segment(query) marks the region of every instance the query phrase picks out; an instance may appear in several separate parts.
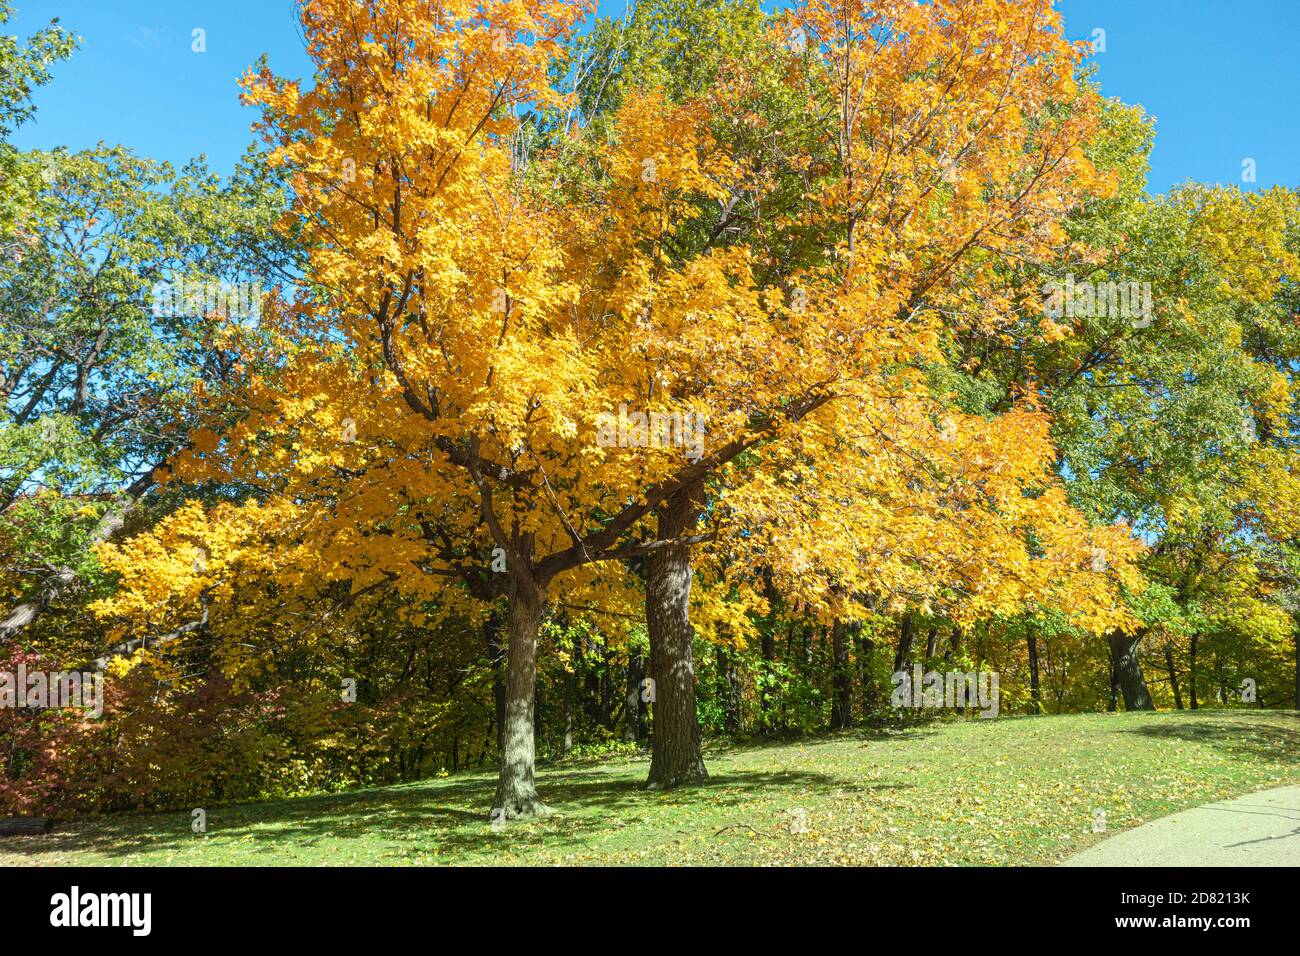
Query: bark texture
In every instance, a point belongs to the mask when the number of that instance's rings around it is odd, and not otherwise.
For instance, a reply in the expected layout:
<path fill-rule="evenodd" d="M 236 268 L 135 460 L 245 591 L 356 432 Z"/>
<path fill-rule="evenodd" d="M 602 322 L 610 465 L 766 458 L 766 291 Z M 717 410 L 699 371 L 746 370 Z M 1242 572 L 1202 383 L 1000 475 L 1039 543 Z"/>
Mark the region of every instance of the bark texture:
<path fill-rule="evenodd" d="M 1112 660 L 1113 674 L 1113 685 L 1117 686 L 1123 698 L 1124 706 L 1127 711 L 1155 709 L 1153 702 L 1143 676 L 1137 652 L 1140 636 L 1131 636 L 1120 633 L 1111 633 L 1108 637 Z"/>
<path fill-rule="evenodd" d="M 542 610 L 541 591 L 528 582 L 517 579 L 512 588 L 507 619 L 507 672 L 500 774 L 492 814 L 508 820 L 545 813 L 548 809 L 539 799 L 534 780 L 535 754 L 534 719 L 537 639 Z"/>
<path fill-rule="evenodd" d="M 701 752 L 701 736 L 696 707 L 696 683 L 693 658 L 694 631 L 688 616 L 692 578 L 690 545 L 676 545 L 653 552 L 647 562 L 646 615 L 651 657 L 653 732 L 652 760 L 647 785 L 650 789 L 667 789 L 708 779 Z M 659 511 L 658 535 L 661 540 L 674 540 L 690 532 L 701 511 L 702 486 L 691 485 L 671 497 Z"/>

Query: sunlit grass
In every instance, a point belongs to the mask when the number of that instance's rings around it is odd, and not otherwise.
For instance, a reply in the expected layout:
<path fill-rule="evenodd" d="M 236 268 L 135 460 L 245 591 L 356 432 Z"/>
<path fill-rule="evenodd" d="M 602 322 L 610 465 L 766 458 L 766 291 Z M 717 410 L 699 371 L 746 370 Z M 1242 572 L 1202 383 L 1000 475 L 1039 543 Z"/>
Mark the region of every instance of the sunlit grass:
<path fill-rule="evenodd" d="M 1300 781 L 1300 716 L 1292 712 L 1197 712 L 952 720 L 886 733 L 861 732 L 716 750 L 707 755 L 712 780 L 703 787 L 664 793 L 641 790 L 648 764 L 646 757 L 541 769 L 538 784 L 554 815 L 494 832 L 487 820 L 495 774 L 485 772 L 353 793 L 207 809 L 207 835 L 192 834 L 189 812 L 108 817 L 63 825 L 46 837 L 11 838 L 0 844 L 0 864 L 160 865 L 695 864 L 1019 864 L 1056 862 L 1105 837 L 1092 831 L 1095 810 L 1103 810 L 1110 834 L 1197 804 Z"/>

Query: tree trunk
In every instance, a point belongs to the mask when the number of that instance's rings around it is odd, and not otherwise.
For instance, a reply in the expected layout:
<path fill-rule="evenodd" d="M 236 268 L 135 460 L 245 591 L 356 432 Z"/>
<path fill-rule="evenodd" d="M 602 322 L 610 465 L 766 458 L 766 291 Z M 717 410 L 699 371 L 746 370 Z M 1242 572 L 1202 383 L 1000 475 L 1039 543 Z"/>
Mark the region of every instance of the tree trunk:
<path fill-rule="evenodd" d="M 1197 685 L 1197 657 L 1199 636 L 1194 633 L 1190 636 L 1189 647 L 1189 675 L 1188 679 L 1189 699 L 1189 706 L 1191 710 L 1199 709 Z"/>
<path fill-rule="evenodd" d="M 1183 710 L 1183 704 L 1171 647 L 1166 643 L 1164 650 L 1165 660 L 1175 702 L 1176 709 Z"/>
<path fill-rule="evenodd" d="M 838 618 L 833 622 L 831 634 L 833 676 L 832 674 L 832 702 L 830 726 L 832 730 L 850 728 L 853 724 L 852 691 L 852 674 L 849 656 L 849 643 L 846 623 Z"/>
<path fill-rule="evenodd" d="M 955 659 L 960 650 L 962 631 L 959 625 L 954 625 L 950 637 L 949 647 L 944 656 L 944 660 L 945 666 L 950 665 Z"/>
<path fill-rule="evenodd" d="M 1137 651 L 1140 636 L 1129 636 L 1119 632 L 1113 632 L 1108 637 L 1114 673 L 1113 684 L 1117 685 L 1123 697 L 1125 711 L 1147 711 L 1155 709 L 1142 673 Z"/>
<path fill-rule="evenodd" d="M 1041 714 L 1043 710 L 1041 696 L 1038 648 L 1036 634 L 1031 630 L 1027 637 L 1029 666 L 1030 670 L 1030 681 L 1031 699 L 1035 713 Z"/>
<path fill-rule="evenodd" d="M 716 656 L 718 675 L 718 690 L 722 708 L 725 732 L 732 736 L 738 735 L 740 730 L 740 691 L 739 676 L 733 656 L 721 645 L 717 645 Z"/>
<path fill-rule="evenodd" d="M 830 723 L 830 730 L 846 729 L 852 726 L 852 674 L 850 669 L 849 648 L 844 620 L 837 618 L 833 623 L 831 633 L 833 671 L 832 676 L 832 701 Z"/>
<path fill-rule="evenodd" d="M 625 742 L 643 742 L 647 734 L 646 717 L 646 703 L 643 697 L 643 683 L 645 676 L 645 665 L 642 655 L 629 653 L 626 678 L 623 738 Z"/>
<path fill-rule="evenodd" d="M 872 653 L 874 649 L 874 641 L 863 632 L 862 624 L 858 622 L 854 626 L 858 657 L 858 673 L 861 689 L 861 710 L 864 723 L 868 722 L 877 709 L 878 698 L 872 665 Z"/>
<path fill-rule="evenodd" d="M 938 626 L 932 626 L 928 633 L 925 660 L 926 665 L 935 658 L 937 652 L 938 630 Z"/>
<path fill-rule="evenodd" d="M 761 724 L 762 733 L 767 733 L 771 728 L 772 721 L 769 714 L 770 708 L 770 685 L 771 665 L 774 660 L 775 652 L 774 637 L 770 627 L 765 627 L 761 634 L 761 643 L 760 650 L 762 658 L 766 665 L 763 671 L 763 682 L 759 695 L 759 706 L 762 717 Z"/>
<path fill-rule="evenodd" d="M 563 705 L 563 720 L 564 728 L 561 755 L 566 757 L 571 753 L 573 746 L 573 700 L 575 695 L 576 675 L 570 671 L 565 674 Z"/>
<path fill-rule="evenodd" d="M 650 671 L 654 683 L 652 760 L 647 784 L 650 789 L 667 789 L 708 779 L 701 752 L 701 734 L 697 715 L 693 647 L 694 632 L 689 617 L 692 576 L 690 545 L 678 545 L 657 550 L 647 559 L 646 616 L 651 655 Z M 702 486 L 695 483 L 672 496 L 659 510 L 658 539 L 672 540 L 690 532 L 701 512 Z"/>
<path fill-rule="evenodd" d="M 533 583 L 518 576 L 512 584 L 507 623 L 508 640 L 504 727 L 500 774 L 494 805 L 494 814 L 513 819 L 547 812 L 547 807 L 541 803 L 534 782 L 535 757 L 534 714 L 537 639 L 542 611 L 543 592 Z"/>
<path fill-rule="evenodd" d="M 894 672 L 896 673 L 904 669 L 911 655 L 913 640 L 913 629 L 912 618 L 910 614 L 905 614 L 901 623 L 899 642 L 894 661 Z"/>
<path fill-rule="evenodd" d="M 602 643 L 600 656 L 601 664 L 601 670 L 599 686 L 599 721 L 602 728 L 612 733 L 614 728 L 615 698 L 612 681 L 613 665 L 611 653 L 606 645 Z"/>

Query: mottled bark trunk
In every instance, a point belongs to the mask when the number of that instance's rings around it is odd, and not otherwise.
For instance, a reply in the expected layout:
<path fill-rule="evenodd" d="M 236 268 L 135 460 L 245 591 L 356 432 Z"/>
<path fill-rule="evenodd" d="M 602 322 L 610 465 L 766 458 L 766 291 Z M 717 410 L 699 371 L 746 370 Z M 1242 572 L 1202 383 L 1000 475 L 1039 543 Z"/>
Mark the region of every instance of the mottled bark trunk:
<path fill-rule="evenodd" d="M 1192 634 L 1189 641 L 1189 672 L 1188 679 L 1189 701 L 1189 709 L 1194 710 L 1199 709 L 1197 678 L 1198 634 Z"/>
<path fill-rule="evenodd" d="M 1035 713 L 1041 714 L 1043 710 L 1041 697 L 1038 646 L 1036 634 L 1032 631 L 1027 635 L 1028 654 L 1030 673 L 1031 702 Z"/>
<path fill-rule="evenodd" d="M 694 632 L 689 619 L 690 594 L 692 579 L 690 546 L 680 545 L 655 551 L 647 560 L 646 617 L 651 653 L 651 677 L 654 682 L 652 759 L 647 785 L 653 789 L 665 789 L 698 782 L 708 779 L 701 752 L 701 734 L 697 715 L 693 647 Z M 672 496 L 659 510 L 658 537 L 667 541 L 690 533 L 701 511 L 702 487 L 694 484 Z"/>
<path fill-rule="evenodd" d="M 537 637 L 542 611 L 542 591 L 533 583 L 517 579 L 512 586 L 507 619 L 507 667 L 504 724 L 500 774 L 494 805 L 494 814 L 513 819 L 546 812 L 547 808 L 541 803 L 534 782 L 535 756 L 534 715 Z"/>
<path fill-rule="evenodd" d="M 1138 711 L 1155 710 L 1154 705 L 1144 679 L 1138 657 L 1138 647 L 1140 636 L 1129 636 L 1118 632 L 1108 635 L 1114 674 L 1113 682 L 1118 688 L 1123 697 L 1125 711 Z"/>
<path fill-rule="evenodd" d="M 849 650 L 845 621 L 836 618 L 832 626 L 831 637 L 833 666 L 830 729 L 835 730 L 849 728 L 853 725 L 852 708 L 852 674 L 850 669 Z"/>

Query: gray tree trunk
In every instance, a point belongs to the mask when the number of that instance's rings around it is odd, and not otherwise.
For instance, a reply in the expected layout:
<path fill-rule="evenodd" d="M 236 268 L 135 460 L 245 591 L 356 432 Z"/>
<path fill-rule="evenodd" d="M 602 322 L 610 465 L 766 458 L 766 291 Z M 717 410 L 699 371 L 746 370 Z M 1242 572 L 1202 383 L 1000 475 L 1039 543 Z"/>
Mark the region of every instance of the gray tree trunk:
<path fill-rule="evenodd" d="M 505 706 L 500 773 L 493 811 L 508 820 L 545 813 L 548 809 L 539 799 L 534 780 L 535 757 L 534 716 L 537 640 L 542 610 L 542 592 L 531 583 L 516 577 L 511 591 L 507 621 L 507 664 Z"/>
<path fill-rule="evenodd" d="M 696 689 L 693 656 L 694 631 L 688 616 L 692 575 L 690 546 L 678 545 L 653 552 L 647 560 L 646 615 L 651 657 L 650 668 L 654 683 L 652 760 L 647 785 L 650 789 L 664 789 L 700 782 L 708 778 L 701 753 L 701 735 L 696 708 Z M 702 487 L 696 483 L 673 495 L 659 510 L 658 537 L 662 540 L 676 539 L 690 532 L 701 511 Z"/>

